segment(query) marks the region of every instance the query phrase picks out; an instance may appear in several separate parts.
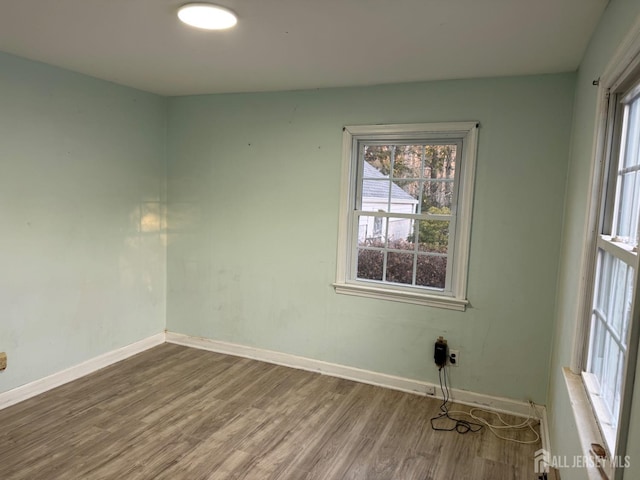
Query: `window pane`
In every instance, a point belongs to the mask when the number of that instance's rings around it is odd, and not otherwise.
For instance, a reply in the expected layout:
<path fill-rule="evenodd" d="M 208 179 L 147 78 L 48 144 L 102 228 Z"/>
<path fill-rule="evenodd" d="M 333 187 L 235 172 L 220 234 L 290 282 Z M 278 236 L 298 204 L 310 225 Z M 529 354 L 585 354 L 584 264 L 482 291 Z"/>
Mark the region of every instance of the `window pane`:
<path fill-rule="evenodd" d="M 421 202 L 421 212 L 430 213 L 436 213 L 447 214 L 451 212 L 451 208 L 453 196 L 453 191 L 454 185 L 453 181 L 443 180 L 445 181 L 427 181 L 424 183 Z"/>
<path fill-rule="evenodd" d="M 390 183 L 387 179 L 370 179 L 364 178 L 362 181 L 360 209 L 366 211 L 389 211 Z"/>
<path fill-rule="evenodd" d="M 632 310 L 633 306 L 634 283 L 635 277 L 635 272 L 633 268 L 628 268 L 627 270 L 626 291 L 624 303 L 625 303 L 626 309 L 623 313 L 623 321 L 621 337 L 625 344 L 628 344 Z"/>
<path fill-rule="evenodd" d="M 409 241 L 406 239 L 393 240 L 389 239 L 388 248 L 396 250 L 415 251 L 415 241 Z"/>
<path fill-rule="evenodd" d="M 612 415 L 617 410 L 617 406 L 615 405 L 616 391 L 619 386 L 618 384 L 617 371 L 621 356 L 622 355 L 619 348 L 611 336 L 607 336 L 606 340 L 605 359 L 605 366 L 602 377 L 599 379 L 601 384 L 601 394 L 609 410 Z"/>
<path fill-rule="evenodd" d="M 389 176 L 391 167 L 391 161 L 392 147 L 388 145 L 364 145 L 364 151 L 365 169 L 363 173 L 365 178 L 377 178 L 377 176 Z M 367 164 L 370 168 L 366 168 Z"/>
<path fill-rule="evenodd" d="M 418 255 L 417 262 L 416 285 L 441 289 L 445 287 L 447 264 L 447 256 Z"/>
<path fill-rule="evenodd" d="M 613 265 L 613 270 L 611 292 L 612 299 L 611 304 L 611 309 L 608 313 L 608 322 L 620 339 L 622 336 L 623 323 L 626 315 L 626 310 L 630 308 L 625 304 L 626 290 L 626 282 L 628 277 L 627 272 L 628 268 L 626 264 L 615 258 Z"/>
<path fill-rule="evenodd" d="M 596 306 L 605 316 L 608 311 L 611 287 L 611 281 L 613 257 L 600 248 L 598 254 L 599 263 L 598 270 L 598 281 L 596 301 Z"/>
<path fill-rule="evenodd" d="M 624 158 L 622 162 L 622 168 L 628 168 L 640 164 L 640 157 L 638 156 L 639 140 L 638 132 L 640 132 L 640 107 L 638 99 L 636 99 L 627 107 L 626 128 L 626 143 L 624 146 Z"/>
<path fill-rule="evenodd" d="M 614 426 L 617 426 L 621 405 L 621 396 L 623 384 L 624 362 L 624 355 L 620 355 L 618 358 L 618 366 L 617 371 L 616 384 L 614 388 L 615 394 L 613 401 L 613 406 L 612 417 Z"/>
<path fill-rule="evenodd" d="M 632 171 L 619 176 L 619 183 L 620 194 L 618 202 L 617 228 L 615 233 L 619 240 L 629 244 L 637 245 L 638 209 L 639 204 L 638 202 L 639 184 L 638 171 Z"/>
<path fill-rule="evenodd" d="M 420 145 L 400 145 L 395 148 L 393 175 L 393 179 L 416 178 L 421 178 L 420 174 L 422 169 L 422 160 L 424 149 L 424 147 Z"/>
<path fill-rule="evenodd" d="M 357 277 L 361 279 L 374 280 L 382 281 L 383 277 L 383 267 L 384 255 L 382 251 L 359 249 L 358 252 Z"/>
<path fill-rule="evenodd" d="M 382 247 L 385 245 L 385 241 L 387 218 L 379 217 L 360 215 L 358 222 L 358 246 L 369 246 Z"/>
<path fill-rule="evenodd" d="M 391 185 L 390 212 L 397 213 L 407 213 L 412 214 L 417 213 L 420 193 L 420 181 L 395 180 Z"/>
<path fill-rule="evenodd" d="M 444 253 L 448 253 L 449 233 L 450 221 L 435 220 L 421 220 L 418 222 L 419 236 L 419 251 L 423 252 Z"/>
<path fill-rule="evenodd" d="M 600 262 L 598 272 L 598 287 L 595 303 L 596 307 L 603 317 L 603 321 L 608 324 L 621 341 L 626 341 L 631 313 L 634 276 L 634 269 L 619 259 L 600 249 L 599 254 Z"/>
<path fill-rule="evenodd" d="M 387 252 L 387 264 L 386 281 L 396 283 L 409 284 L 413 284 L 413 271 L 414 255 L 412 254 L 392 252 Z"/>
<path fill-rule="evenodd" d="M 621 153 L 622 157 L 618 166 L 617 191 L 615 210 L 616 223 L 614 233 L 618 240 L 636 246 L 638 242 L 638 221 L 640 210 L 640 175 L 638 168 L 640 161 L 639 149 L 640 145 L 640 100 L 637 98 L 625 107 L 625 114 L 623 130 L 624 137 L 621 142 Z"/>
<path fill-rule="evenodd" d="M 631 217 L 629 221 L 628 233 L 627 234 L 629 244 L 636 246 L 638 245 L 638 222 L 640 215 L 640 171 L 634 172 L 635 180 L 633 198 L 633 202 L 631 210 Z"/>
<path fill-rule="evenodd" d="M 450 145 L 425 145 L 425 161 L 423 175 L 425 179 L 453 179 L 455 176 L 455 171 L 457 151 L 457 145 L 454 144 Z"/>
<path fill-rule="evenodd" d="M 592 334 L 592 342 L 590 354 L 590 372 L 594 374 L 598 379 L 602 377 L 602 373 L 604 365 L 604 356 L 605 338 L 604 327 L 601 319 L 594 313 L 592 316 L 593 321 Z"/>
<path fill-rule="evenodd" d="M 414 220 L 410 218 L 404 218 L 390 217 L 388 220 L 388 239 L 390 244 L 392 243 L 397 244 L 401 242 L 415 242 L 414 229 Z M 392 248 L 399 248 L 394 246 L 389 245 Z"/>
<path fill-rule="evenodd" d="M 589 360 L 589 371 L 595 375 L 598 380 L 601 397 L 615 422 L 619 414 L 624 362 L 625 364 L 627 338 L 633 298 L 634 268 L 600 248 L 597 274 L 596 297 L 594 301 L 593 321 L 591 335 L 591 344 Z"/>

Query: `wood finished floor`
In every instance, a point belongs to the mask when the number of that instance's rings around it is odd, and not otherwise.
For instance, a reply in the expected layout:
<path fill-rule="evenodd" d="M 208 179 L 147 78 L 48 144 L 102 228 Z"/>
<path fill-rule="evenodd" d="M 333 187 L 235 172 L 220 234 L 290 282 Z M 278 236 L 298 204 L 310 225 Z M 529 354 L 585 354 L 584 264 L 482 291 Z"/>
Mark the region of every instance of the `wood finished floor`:
<path fill-rule="evenodd" d="M 539 445 L 524 446 L 499 440 L 488 431 L 467 435 L 432 431 L 428 420 L 438 413 L 438 400 L 246 359 L 173 345 L 167 343 L 39 396 L 0 411 L 0 479 L 51 480 L 98 479 L 184 479 L 329 480 L 336 479 L 391 480 L 534 479 L 533 456 Z M 520 439 L 531 438 L 524 431 Z"/>

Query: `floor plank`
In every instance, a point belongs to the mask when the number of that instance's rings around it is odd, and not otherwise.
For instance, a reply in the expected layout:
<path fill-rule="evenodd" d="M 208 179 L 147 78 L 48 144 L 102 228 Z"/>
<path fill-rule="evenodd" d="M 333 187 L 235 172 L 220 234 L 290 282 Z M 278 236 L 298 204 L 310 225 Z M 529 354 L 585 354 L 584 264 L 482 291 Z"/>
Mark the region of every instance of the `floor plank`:
<path fill-rule="evenodd" d="M 463 435 L 432 431 L 428 420 L 439 413 L 440 400 L 423 397 L 256 361 L 168 344 L 164 344 L 46 393 L 0 411 L 0 478 L 14 480 L 86 479 L 237 480 L 365 480 L 518 479 L 533 478 L 533 454 L 540 444 L 522 445 L 500 440 L 487 430 Z M 533 433 L 522 430 L 511 434 L 518 440 L 528 440 Z M 519 420 L 505 415 L 505 421 L 515 422 Z"/>

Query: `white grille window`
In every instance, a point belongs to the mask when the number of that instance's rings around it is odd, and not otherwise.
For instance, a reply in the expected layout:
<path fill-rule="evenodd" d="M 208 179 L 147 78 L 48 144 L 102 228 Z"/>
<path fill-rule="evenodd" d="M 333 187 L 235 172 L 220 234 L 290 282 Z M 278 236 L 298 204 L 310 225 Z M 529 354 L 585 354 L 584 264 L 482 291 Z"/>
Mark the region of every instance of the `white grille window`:
<path fill-rule="evenodd" d="M 354 294 L 463 310 L 466 304 L 466 281 L 473 182 L 478 125 L 474 122 L 436 124 L 365 126 L 344 127 L 343 180 L 337 280 L 335 286 L 338 293 Z"/>
<path fill-rule="evenodd" d="M 595 243 L 595 267 L 593 287 L 593 299 L 588 357 L 584 378 L 596 415 L 609 450 L 615 453 L 629 356 L 631 326 L 638 264 L 638 224 L 640 213 L 640 92 L 637 86 L 625 92 L 614 92 L 610 94 L 609 122 L 608 164 L 602 179 L 601 217 L 599 230 Z"/>

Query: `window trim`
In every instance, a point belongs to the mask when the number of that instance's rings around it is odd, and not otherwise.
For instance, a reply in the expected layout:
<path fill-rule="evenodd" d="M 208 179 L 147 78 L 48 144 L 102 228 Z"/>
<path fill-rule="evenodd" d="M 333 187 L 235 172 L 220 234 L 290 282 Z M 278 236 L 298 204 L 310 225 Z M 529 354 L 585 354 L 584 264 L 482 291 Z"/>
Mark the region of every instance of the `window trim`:
<path fill-rule="evenodd" d="M 590 340 L 591 312 L 593 300 L 593 285 L 596 267 L 596 247 L 600 234 L 601 222 L 609 216 L 610 205 L 603 205 L 603 196 L 610 185 L 603 182 L 608 172 L 611 157 L 617 155 L 617 146 L 612 142 L 617 133 L 609 120 L 615 113 L 615 105 L 609 101 L 609 92 L 619 92 L 625 86 L 629 88 L 629 84 L 640 73 L 640 19 L 638 19 L 612 57 L 601 76 L 593 85 L 598 85 L 596 105 L 596 112 L 591 160 L 591 170 L 587 206 L 585 213 L 586 222 L 583 238 L 579 288 L 577 297 L 574 338 L 570 366 L 572 374 L 581 375 L 587 366 Z M 638 272 L 636 268 L 634 300 L 634 309 L 631 320 L 627 359 L 624 371 L 624 380 L 616 443 L 616 451 L 608 454 L 621 458 L 626 455 L 629 424 L 640 333 L 640 285 L 638 285 Z M 610 469 L 606 473 L 609 478 L 622 479 L 623 469 Z M 597 416 L 593 410 L 599 408 L 592 405 L 592 419 L 597 422 Z M 585 392 L 589 387 L 588 382 L 582 382 Z"/>
<path fill-rule="evenodd" d="M 638 69 L 624 71 L 625 79 L 620 79 L 609 86 L 603 84 L 598 87 L 602 102 L 598 110 L 597 148 L 594 153 L 593 196 L 591 200 L 588 222 L 590 226 L 588 248 L 585 252 L 584 264 L 589 266 L 585 276 L 586 292 L 583 293 L 580 310 L 583 317 L 579 319 L 578 325 L 584 344 L 575 348 L 582 348 L 578 364 L 574 358 L 576 371 L 581 374 L 585 390 L 592 408 L 592 413 L 604 440 L 604 446 L 609 456 L 622 458 L 626 453 L 626 447 L 637 356 L 637 350 L 640 328 L 638 317 L 640 310 L 638 265 L 637 256 L 626 245 L 613 241 L 610 235 L 604 235 L 602 231 L 615 227 L 616 220 L 612 214 L 618 197 L 617 181 L 618 165 L 622 132 L 621 127 L 622 115 L 618 104 L 621 87 L 632 77 L 640 78 Z M 620 410 L 618 419 L 612 419 L 596 388 L 597 380 L 588 372 L 589 364 L 589 354 L 592 343 L 591 332 L 595 282 L 596 280 L 599 249 L 608 252 L 625 263 L 633 267 L 635 274 L 632 312 L 630 321 L 627 351 L 623 367 L 623 382 L 620 394 Z M 622 474 L 610 468 L 608 474 L 609 478 L 621 478 Z M 614 188 L 616 197 L 613 202 L 607 197 Z M 617 424 L 617 428 L 612 427 L 613 422 Z"/>
<path fill-rule="evenodd" d="M 339 218 L 336 281 L 333 285 L 336 293 L 424 305 L 460 311 L 464 311 L 469 303 L 466 297 L 472 214 L 479 122 L 469 122 L 369 125 L 344 126 L 343 133 L 340 209 Z M 352 263 L 352 244 L 353 234 L 350 223 L 352 209 L 351 204 L 356 195 L 357 157 L 353 156 L 354 142 L 360 136 L 385 136 L 390 140 L 412 136 L 432 137 L 439 140 L 449 137 L 462 140 L 463 144 L 459 182 L 459 190 L 456 214 L 457 220 L 455 231 L 451 291 L 440 293 L 424 293 L 413 287 L 399 287 L 383 284 L 364 285 L 356 282 L 350 278 L 349 267 Z"/>

